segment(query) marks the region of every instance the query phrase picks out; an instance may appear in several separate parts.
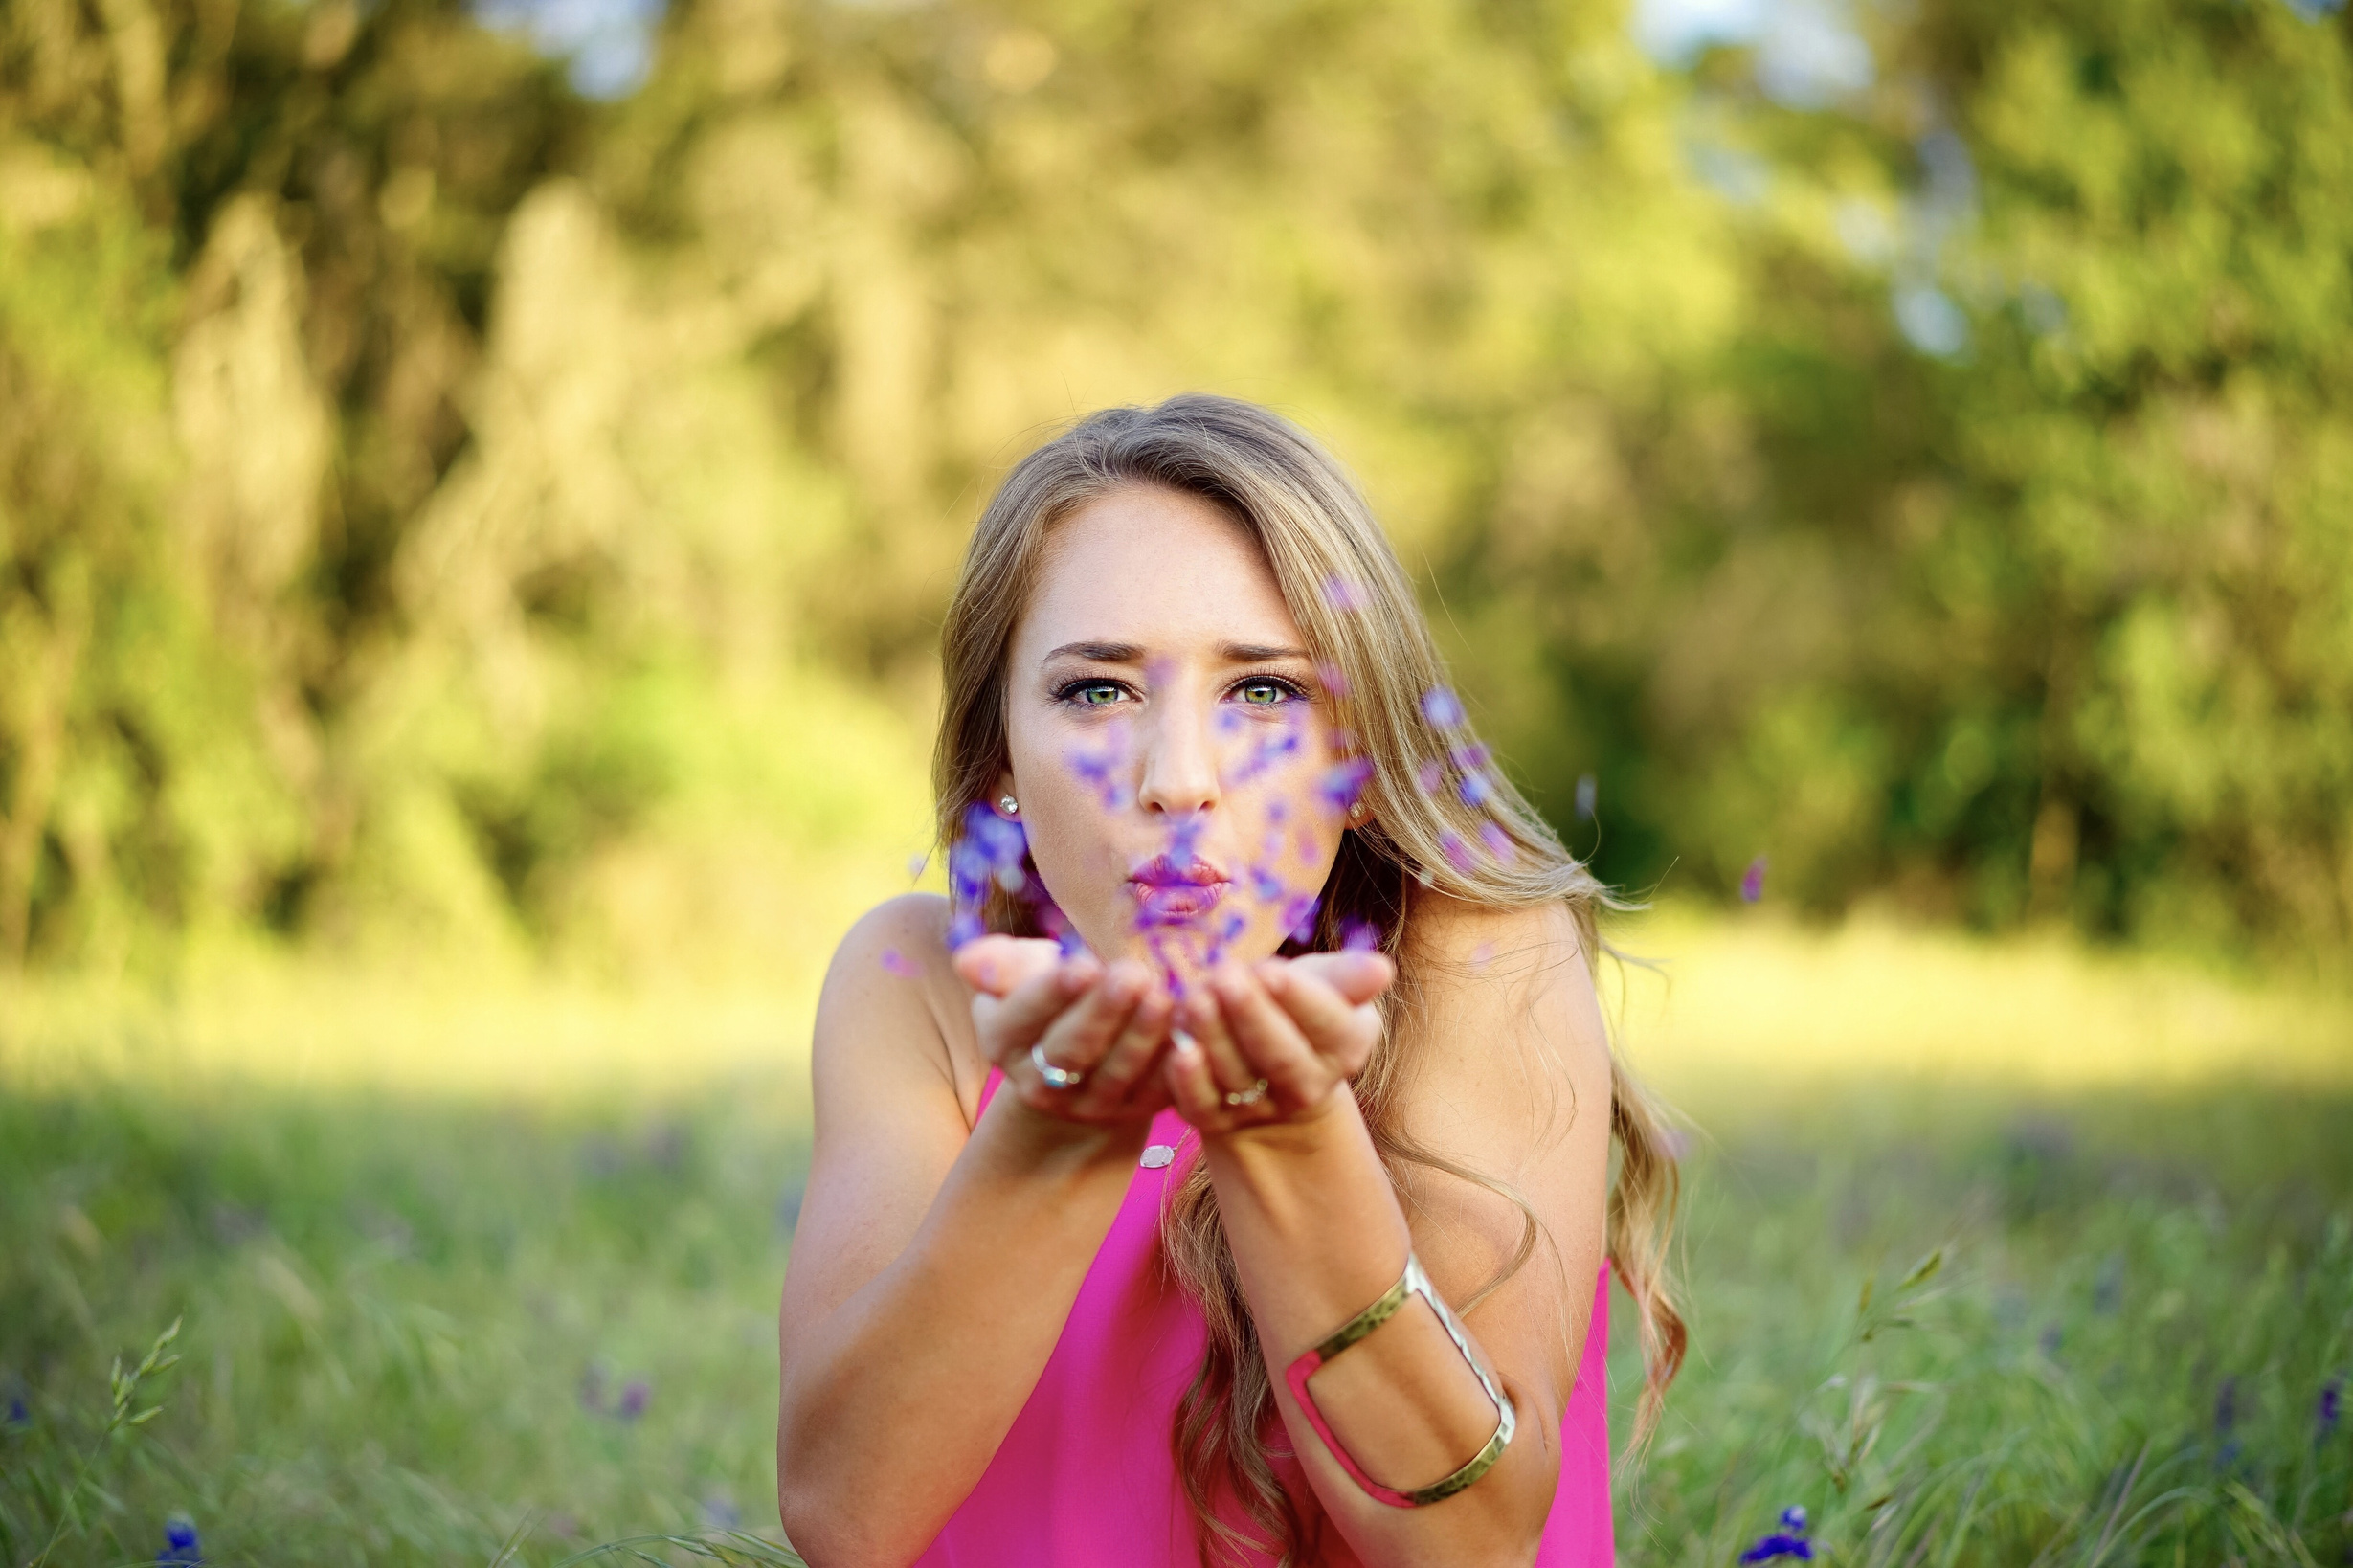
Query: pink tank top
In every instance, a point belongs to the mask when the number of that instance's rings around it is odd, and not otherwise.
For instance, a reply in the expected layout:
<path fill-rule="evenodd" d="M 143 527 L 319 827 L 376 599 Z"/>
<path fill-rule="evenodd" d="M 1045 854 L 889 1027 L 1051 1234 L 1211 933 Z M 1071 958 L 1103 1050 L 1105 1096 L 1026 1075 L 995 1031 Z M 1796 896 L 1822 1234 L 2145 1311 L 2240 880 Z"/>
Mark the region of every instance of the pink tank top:
<path fill-rule="evenodd" d="M 978 1483 L 916 1564 L 916 1568 L 1197 1568 L 1197 1534 L 1177 1479 L 1170 1441 L 1173 1419 L 1199 1365 L 1206 1333 L 1199 1310 L 1159 1267 L 1157 1244 L 1160 1206 L 1198 1151 L 1198 1139 L 1172 1110 L 1154 1121 L 1152 1145 L 1176 1148 L 1176 1159 L 1158 1170 L 1140 1165 L 1035 1388 Z M 1605 1381 L 1608 1269 L 1603 1266 L 1575 1387 L 1562 1417 L 1560 1478 L 1535 1560 L 1539 1568 L 1607 1568 L 1614 1562 Z M 1276 1458 L 1277 1472 L 1311 1522 L 1321 1511 L 1296 1459 Z M 1322 1564 L 1352 1568 L 1359 1562 L 1334 1529 L 1321 1531 Z M 993 1070 L 980 1101 L 984 1109 L 999 1079 Z M 1516 1443 L 1538 1436 L 1524 1424 Z M 1253 1553 L 1253 1568 L 1274 1559 Z M 1232 1522 L 1248 1527 L 1237 1507 Z"/>

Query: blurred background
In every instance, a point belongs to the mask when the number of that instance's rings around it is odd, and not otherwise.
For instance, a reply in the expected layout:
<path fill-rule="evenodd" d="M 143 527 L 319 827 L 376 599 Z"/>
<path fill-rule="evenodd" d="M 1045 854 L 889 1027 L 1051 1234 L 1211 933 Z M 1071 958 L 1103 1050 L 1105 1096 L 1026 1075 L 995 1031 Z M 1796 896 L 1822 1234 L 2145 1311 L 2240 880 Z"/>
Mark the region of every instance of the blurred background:
<path fill-rule="evenodd" d="M 1696 1364 L 1645 1480 L 1621 1489 L 1626 1560 L 1719 1562 L 1802 1502 L 1826 1551 L 1861 1561 L 2330 1560 L 2353 1536 L 2336 1404 L 2353 1348 L 2353 23 L 2328 0 L 6 0 L 0 7 L 0 1557 L 146 1557 L 185 1510 L 213 1560 L 537 1560 L 641 1530 L 767 1529 L 772 1311 L 805 1141 L 806 1019 L 832 942 L 859 910 L 921 878 L 937 623 L 969 523 L 1008 463 L 1075 414 L 1201 388 L 1266 401 L 1307 425 L 1359 473 L 1416 577 L 1478 724 L 1577 851 L 1660 912 L 1620 936 L 1666 969 L 1613 978 L 1626 1048 L 1691 1113 Z M 1886 1366 L 1868 1300 L 1942 1242 L 1941 1313 Z M 133 1429 L 102 1373 L 184 1317 L 164 1415 Z"/>

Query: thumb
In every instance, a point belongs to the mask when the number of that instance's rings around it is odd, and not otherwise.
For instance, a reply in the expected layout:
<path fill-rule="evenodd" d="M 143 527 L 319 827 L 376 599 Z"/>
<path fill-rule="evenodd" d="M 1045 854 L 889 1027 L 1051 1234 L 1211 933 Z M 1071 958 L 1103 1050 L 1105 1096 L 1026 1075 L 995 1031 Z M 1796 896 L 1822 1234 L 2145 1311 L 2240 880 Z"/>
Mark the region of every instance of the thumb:
<path fill-rule="evenodd" d="M 1361 1006 L 1384 993 L 1396 978 L 1395 964 L 1383 953 L 1366 951 L 1345 951 L 1336 952 L 1310 953 L 1289 961 L 1293 968 L 1311 974 L 1333 989 L 1352 1006 Z"/>
<path fill-rule="evenodd" d="M 1001 998 L 1035 977 L 1052 970 L 1062 956 L 1057 943 L 1049 940 L 991 934 L 967 942 L 953 953 L 952 966 L 959 977 L 975 992 Z"/>

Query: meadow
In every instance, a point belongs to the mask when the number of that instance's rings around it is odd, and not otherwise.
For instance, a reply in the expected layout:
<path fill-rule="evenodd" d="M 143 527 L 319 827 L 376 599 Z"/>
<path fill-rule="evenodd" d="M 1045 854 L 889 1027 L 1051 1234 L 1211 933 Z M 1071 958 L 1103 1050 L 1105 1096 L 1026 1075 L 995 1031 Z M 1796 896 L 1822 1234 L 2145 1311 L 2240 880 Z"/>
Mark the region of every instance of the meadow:
<path fill-rule="evenodd" d="M 773 1505 L 773 1314 L 805 1154 L 805 988 L 623 993 L 549 977 L 481 987 L 316 968 L 248 971 L 143 1001 L 57 981 L 17 987 L 0 1022 L 0 1540 L 9 1564 L 169 1561 L 175 1524 L 210 1563 L 549 1563 L 713 1555 L 786 1562 Z M 1648 1455 L 1620 1467 L 1619 1541 L 1626 1563 L 1731 1564 L 1802 1506 L 1813 1559 L 1860 1564 L 2353 1562 L 2353 1436 L 2339 1425 L 2353 1324 L 2353 1003 L 2047 940 L 1982 943 L 1858 919 L 1832 932 L 1778 924 L 1765 910 L 1747 920 L 1669 913 L 1621 933 L 1664 971 L 1624 970 L 1614 995 L 1628 1053 L 1689 1115 L 1685 1247 L 1695 1351 Z M 174 1363 L 110 1389 L 175 1322 Z M 1617 1346 L 1613 1380 L 1624 1436 L 1632 1348 Z"/>

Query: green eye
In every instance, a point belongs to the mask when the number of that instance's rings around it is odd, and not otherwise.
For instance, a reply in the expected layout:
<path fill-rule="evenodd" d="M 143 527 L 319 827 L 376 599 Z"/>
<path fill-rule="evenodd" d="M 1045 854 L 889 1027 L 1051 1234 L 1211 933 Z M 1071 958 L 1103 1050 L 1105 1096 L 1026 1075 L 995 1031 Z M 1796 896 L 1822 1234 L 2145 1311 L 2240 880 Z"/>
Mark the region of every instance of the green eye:
<path fill-rule="evenodd" d="M 1080 706 L 1109 706 L 1119 701 L 1119 687 L 1109 683 L 1091 683 L 1077 689 L 1072 695 Z"/>
<path fill-rule="evenodd" d="M 1246 682 L 1240 689 L 1240 694 L 1246 705 L 1255 706 L 1273 706 L 1284 701 L 1289 694 L 1283 684 L 1272 681 L 1261 681 Z"/>

